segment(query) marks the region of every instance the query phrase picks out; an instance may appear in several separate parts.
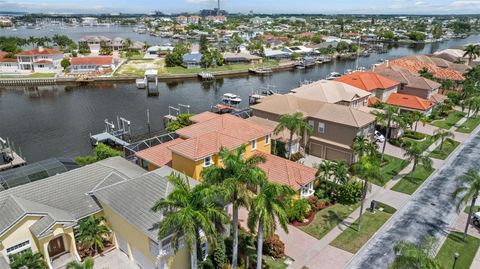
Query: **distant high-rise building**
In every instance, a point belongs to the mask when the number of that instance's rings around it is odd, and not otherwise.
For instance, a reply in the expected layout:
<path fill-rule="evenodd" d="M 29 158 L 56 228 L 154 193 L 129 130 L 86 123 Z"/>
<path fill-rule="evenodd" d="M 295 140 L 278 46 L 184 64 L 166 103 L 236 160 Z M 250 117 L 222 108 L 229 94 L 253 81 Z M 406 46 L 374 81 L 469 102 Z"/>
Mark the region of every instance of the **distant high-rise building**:
<path fill-rule="evenodd" d="M 220 4 L 220 0 L 217 0 L 217 7 L 216 7 L 212 9 L 205 9 L 200 11 L 200 15 L 203 16 L 225 16 L 229 13 L 226 11 L 221 9 Z"/>

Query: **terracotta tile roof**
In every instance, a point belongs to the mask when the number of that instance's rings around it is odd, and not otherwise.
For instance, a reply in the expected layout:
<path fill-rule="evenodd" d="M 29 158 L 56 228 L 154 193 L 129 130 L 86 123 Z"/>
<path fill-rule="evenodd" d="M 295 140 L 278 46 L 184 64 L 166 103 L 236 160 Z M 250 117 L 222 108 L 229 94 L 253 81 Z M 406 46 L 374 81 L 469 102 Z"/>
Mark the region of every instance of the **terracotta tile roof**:
<path fill-rule="evenodd" d="M 416 96 L 404 94 L 394 93 L 392 93 L 389 97 L 386 102 L 387 104 L 406 108 L 425 111 L 429 109 L 433 106 L 432 102 L 428 100 L 420 98 Z"/>
<path fill-rule="evenodd" d="M 205 112 L 204 112 L 194 115 L 191 117 L 190 118 L 191 121 L 197 123 L 205 122 L 206 121 L 215 118 L 220 117 L 220 115 L 212 112 L 207 111 Z"/>
<path fill-rule="evenodd" d="M 336 79 L 336 81 L 342 82 L 355 87 L 362 89 L 366 91 L 372 91 L 378 89 L 388 89 L 392 87 L 400 85 L 400 82 L 391 79 L 381 75 L 375 73 L 369 72 L 353 72 L 353 73 L 346 75 Z"/>
<path fill-rule="evenodd" d="M 295 190 L 299 189 L 304 185 L 314 180 L 315 180 L 316 169 L 294 162 L 288 160 L 280 157 L 269 154 L 259 152 L 258 155 L 265 157 L 266 162 L 258 165 L 266 174 L 268 178 L 271 182 L 283 185 L 289 186 Z"/>
<path fill-rule="evenodd" d="M 371 97 L 368 101 L 368 106 L 371 106 L 379 102 L 381 102 L 381 101 L 378 97 L 374 96 L 375 97 Z"/>
<path fill-rule="evenodd" d="M 265 136 L 273 131 L 274 129 L 228 114 L 224 114 L 218 117 L 212 117 L 211 119 L 185 127 L 176 131 L 177 134 L 185 138 L 191 138 L 200 136 L 200 135 L 216 131 L 220 132 L 226 135 L 240 139 L 245 142 Z"/>
<path fill-rule="evenodd" d="M 137 157 L 147 161 L 155 165 L 156 166 L 161 167 L 166 165 L 171 166 L 172 156 L 171 151 L 168 147 L 176 145 L 185 141 L 182 139 L 178 138 L 171 141 L 166 142 L 144 150 L 138 152 L 134 155 Z"/>
<path fill-rule="evenodd" d="M 17 62 L 17 59 L 15 58 L 4 58 L 9 54 L 6 52 L 1 52 L 0 50 L 0 62 Z"/>
<path fill-rule="evenodd" d="M 111 65 L 113 61 L 113 57 L 111 56 L 93 56 L 91 57 L 75 57 L 70 60 L 71 65 L 83 65 L 87 64 L 98 65 Z"/>
<path fill-rule="evenodd" d="M 17 55 L 22 56 L 26 56 L 43 55 L 50 55 L 63 54 L 61 51 L 53 49 L 47 48 L 35 48 L 35 49 L 23 51 L 17 54 Z"/>
<path fill-rule="evenodd" d="M 374 72 L 398 81 L 407 86 L 413 88 L 425 90 L 434 90 L 440 88 L 441 84 L 429 79 L 420 76 L 419 74 L 401 66 L 393 65 L 386 66 L 385 64 L 374 69 Z"/>
<path fill-rule="evenodd" d="M 448 68 L 443 68 L 436 65 L 432 63 L 423 62 L 415 58 L 409 57 L 411 58 L 403 58 L 392 60 L 387 65 L 397 65 L 408 69 L 413 72 L 417 73 L 424 68 L 426 68 L 433 73 L 434 77 L 441 79 L 460 80 L 464 80 L 464 76 L 461 72 Z"/>
<path fill-rule="evenodd" d="M 202 134 L 186 140 L 185 141 L 172 146 L 168 147 L 172 152 L 193 160 L 199 160 L 219 152 L 223 146 L 229 150 L 235 149 L 245 143 L 245 141 L 223 133 L 216 131 L 211 132 Z"/>

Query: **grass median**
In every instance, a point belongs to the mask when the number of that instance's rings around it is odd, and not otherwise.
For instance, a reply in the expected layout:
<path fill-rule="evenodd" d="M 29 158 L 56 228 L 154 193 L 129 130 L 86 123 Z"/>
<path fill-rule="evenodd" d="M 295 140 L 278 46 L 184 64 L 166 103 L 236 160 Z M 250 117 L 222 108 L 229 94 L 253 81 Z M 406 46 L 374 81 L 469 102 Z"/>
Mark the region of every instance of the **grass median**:
<path fill-rule="evenodd" d="M 445 117 L 445 119 L 432 122 L 431 125 L 444 129 L 449 129 L 454 126 L 457 122 L 465 116 L 465 114 L 464 112 L 456 111 L 452 113 L 449 113 L 448 115 L 446 119 Z"/>
<path fill-rule="evenodd" d="M 408 166 L 409 162 L 409 161 L 398 158 L 393 156 L 388 155 L 384 155 L 384 159 L 387 163 L 380 168 L 380 172 L 383 178 L 383 183 L 378 180 L 371 180 L 371 183 L 375 184 L 379 186 L 383 186 L 394 177 L 407 166 Z"/>
<path fill-rule="evenodd" d="M 436 257 L 440 264 L 446 268 L 453 268 L 454 256 L 457 252 L 459 255 L 458 259 L 455 265 L 455 269 L 469 269 L 472 263 L 476 253 L 480 245 L 480 239 L 467 235 L 465 242 L 462 239 L 463 234 L 459 232 L 451 232 L 446 239 Z"/>
<path fill-rule="evenodd" d="M 433 158 L 437 159 L 444 160 L 457 148 L 460 143 L 460 142 L 450 139 L 446 139 L 444 142 L 442 149 L 441 151 L 439 145 L 435 150 L 431 152 L 430 157 Z"/>
<path fill-rule="evenodd" d="M 480 116 L 476 116 L 478 117 L 472 117 L 468 119 L 456 130 L 457 132 L 466 133 L 471 133 L 480 123 Z"/>
<path fill-rule="evenodd" d="M 415 171 L 409 173 L 402 178 L 391 190 L 395 191 L 408 194 L 413 194 L 422 183 L 431 175 L 434 170 L 433 168 L 428 169 L 421 165 L 417 165 L 417 167 Z"/>

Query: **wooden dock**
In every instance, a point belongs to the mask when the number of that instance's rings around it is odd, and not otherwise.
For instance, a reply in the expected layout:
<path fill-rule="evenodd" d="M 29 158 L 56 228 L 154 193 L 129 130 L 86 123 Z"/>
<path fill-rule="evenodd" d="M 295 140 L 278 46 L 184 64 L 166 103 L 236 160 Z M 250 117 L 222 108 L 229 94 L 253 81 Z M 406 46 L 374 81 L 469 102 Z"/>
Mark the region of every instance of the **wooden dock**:
<path fill-rule="evenodd" d="M 8 78 L 6 79 L 0 79 L 0 86 L 19 86 L 32 85 L 36 86 L 43 85 L 56 85 L 57 83 L 57 79 L 55 78 Z"/>

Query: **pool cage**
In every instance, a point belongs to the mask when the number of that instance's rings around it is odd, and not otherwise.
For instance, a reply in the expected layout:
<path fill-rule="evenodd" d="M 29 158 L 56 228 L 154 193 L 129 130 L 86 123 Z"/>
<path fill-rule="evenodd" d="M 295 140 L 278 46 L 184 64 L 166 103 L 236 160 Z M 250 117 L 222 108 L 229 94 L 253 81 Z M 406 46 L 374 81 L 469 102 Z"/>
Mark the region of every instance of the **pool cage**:
<path fill-rule="evenodd" d="M 137 142 L 131 143 L 131 144 L 124 147 L 125 158 L 130 161 L 135 162 L 137 161 L 135 154 L 140 151 L 168 142 L 175 139 L 179 137 L 175 132 L 171 132 L 173 133 L 168 133 L 157 136 Z"/>

